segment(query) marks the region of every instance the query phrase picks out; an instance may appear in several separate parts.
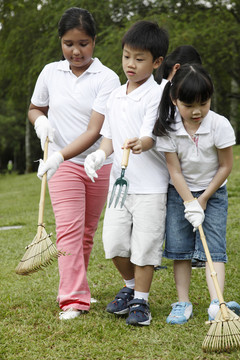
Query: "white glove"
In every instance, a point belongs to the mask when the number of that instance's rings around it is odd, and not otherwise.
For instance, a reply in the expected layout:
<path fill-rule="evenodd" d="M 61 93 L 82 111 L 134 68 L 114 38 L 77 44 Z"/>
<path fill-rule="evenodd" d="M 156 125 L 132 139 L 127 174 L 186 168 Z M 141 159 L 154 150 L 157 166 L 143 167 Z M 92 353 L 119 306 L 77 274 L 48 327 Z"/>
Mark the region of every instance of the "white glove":
<path fill-rule="evenodd" d="M 194 230 L 195 232 L 198 227 L 198 226 L 202 224 L 204 220 L 205 216 L 204 211 L 199 203 L 197 199 L 192 200 L 194 201 L 186 202 L 184 203 L 185 209 L 185 218 L 191 223 L 194 228 L 193 232 Z"/>
<path fill-rule="evenodd" d="M 55 131 L 51 126 L 49 121 L 47 117 L 43 115 L 40 115 L 36 120 L 34 124 L 34 128 L 38 137 L 39 138 L 41 142 L 41 147 L 43 151 L 46 140 L 47 136 L 49 141 L 49 142 L 53 142 L 54 138 L 54 131 Z"/>
<path fill-rule="evenodd" d="M 85 171 L 92 181 L 93 182 L 95 182 L 94 178 L 98 178 L 96 171 L 97 170 L 101 168 L 103 164 L 106 159 L 106 155 L 104 151 L 100 149 L 98 149 L 98 150 L 88 155 L 85 160 L 84 165 Z"/>
<path fill-rule="evenodd" d="M 38 178 L 42 180 L 43 175 L 47 172 L 47 181 L 51 180 L 50 179 L 55 173 L 59 167 L 60 165 L 64 160 L 64 159 L 61 153 L 59 152 L 54 152 L 47 160 L 45 163 L 42 159 L 40 159 L 40 163 L 38 168 L 38 172 L 37 174 Z"/>

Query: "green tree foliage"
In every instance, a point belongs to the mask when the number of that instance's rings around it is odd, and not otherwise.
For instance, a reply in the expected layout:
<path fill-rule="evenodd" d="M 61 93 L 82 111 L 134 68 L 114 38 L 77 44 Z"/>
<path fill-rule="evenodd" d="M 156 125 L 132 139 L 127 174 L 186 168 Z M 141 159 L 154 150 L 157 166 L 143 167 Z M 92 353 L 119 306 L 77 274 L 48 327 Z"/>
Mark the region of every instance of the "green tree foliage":
<path fill-rule="evenodd" d="M 190 44 L 196 47 L 202 57 L 203 62 L 213 78 L 215 86 L 215 94 L 213 104 L 214 109 L 229 118 L 234 125 L 239 143 L 240 139 L 240 123 L 239 119 L 240 111 L 238 100 L 240 96 L 240 5 L 239 1 L 229 0 L 190 1 L 156 0 L 108 0 L 104 1 L 90 0 L 82 0 L 78 2 L 70 0 L 0 0 L 0 142 L 0 170 L 5 167 L 9 158 L 14 156 L 18 169 L 36 170 L 37 166 L 32 161 L 41 157 L 40 145 L 32 127 L 27 120 L 27 112 L 31 97 L 38 74 L 46 63 L 61 59 L 60 41 L 58 37 L 57 26 L 60 17 L 67 8 L 74 6 L 86 8 L 93 14 L 97 25 L 97 34 L 95 54 L 105 64 L 118 73 L 122 82 L 126 81 L 121 65 L 121 39 L 124 33 L 131 24 L 140 19 L 147 19 L 155 21 L 168 30 L 170 38 L 169 52 L 179 45 Z M 25 133 L 27 141 L 25 147 Z"/>
<path fill-rule="evenodd" d="M 179 11 L 175 11 L 175 15 L 171 16 L 171 48 L 186 43 L 191 44 L 197 48 L 201 55 L 204 65 L 210 73 L 213 79 L 215 86 L 215 94 L 213 104 L 213 109 L 222 114 L 231 120 L 235 128 L 238 144 L 240 140 L 239 132 L 240 128 L 239 118 L 240 112 L 240 107 L 235 107 L 235 112 L 231 113 L 232 98 L 236 97 L 239 98 L 240 80 L 240 63 L 239 59 L 240 53 L 240 6 L 234 1 L 208 1 L 208 6 L 199 5 L 194 1 L 186 1 L 184 5 L 179 7 Z M 233 91 L 232 84 L 233 79 L 238 85 L 238 92 Z"/>

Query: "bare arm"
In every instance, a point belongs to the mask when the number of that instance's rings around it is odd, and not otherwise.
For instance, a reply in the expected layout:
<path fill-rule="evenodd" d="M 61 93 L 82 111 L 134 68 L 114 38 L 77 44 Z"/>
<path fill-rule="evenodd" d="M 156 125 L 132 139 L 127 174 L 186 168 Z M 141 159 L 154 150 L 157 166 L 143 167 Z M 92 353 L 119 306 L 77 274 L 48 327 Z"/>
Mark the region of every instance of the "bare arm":
<path fill-rule="evenodd" d="M 113 149 L 112 140 L 107 138 L 103 138 L 100 144 L 100 145 L 99 149 L 104 151 L 106 155 L 106 158 L 112 154 L 113 153 Z"/>
<path fill-rule="evenodd" d="M 178 157 L 176 153 L 171 153 L 167 152 L 169 153 L 165 153 L 168 170 L 174 186 L 179 194 L 183 200 L 184 201 L 190 201 L 194 199 L 194 198 L 191 192 L 188 187 L 183 175 Z"/>
<path fill-rule="evenodd" d="M 60 151 L 63 156 L 64 160 L 67 160 L 81 153 L 87 149 L 91 146 L 101 137 L 100 132 L 104 119 L 104 115 L 101 114 L 95 111 L 93 111 L 86 131 L 78 137 L 70 144 L 69 144 L 64 148 Z M 42 115 L 46 116 L 48 111 L 48 107 L 37 107 L 32 104 L 30 104 L 28 115 L 30 121 L 33 125 L 37 118 Z"/>
<path fill-rule="evenodd" d="M 100 132 L 104 119 L 104 115 L 101 114 L 95 111 L 92 111 L 92 114 L 86 131 L 79 136 L 70 144 L 60 151 L 62 154 L 64 158 L 64 160 L 67 160 L 73 157 L 78 155 L 86 150 L 91 146 L 101 137 Z"/>
<path fill-rule="evenodd" d="M 206 205 L 208 200 L 217 190 L 223 183 L 227 178 L 231 172 L 233 164 L 233 156 L 232 147 L 226 147 L 228 148 L 221 149 L 217 149 L 218 154 L 219 166 L 217 173 L 215 175 L 209 185 L 206 189 L 198 199 L 199 202 L 203 209 L 206 209 Z"/>
<path fill-rule="evenodd" d="M 28 116 L 30 122 L 34 125 L 35 122 L 38 117 L 43 115 L 47 116 L 48 110 L 48 106 L 46 107 L 38 107 L 34 105 L 31 103 L 29 107 Z"/>
<path fill-rule="evenodd" d="M 189 189 L 181 170 L 180 162 L 176 153 L 165 153 L 167 162 L 168 169 L 173 183 L 177 191 L 183 200 L 185 209 L 184 211 L 186 219 L 190 222 L 193 227 L 193 232 L 203 223 L 205 216 L 204 211 L 197 199 L 195 200 L 190 190 Z"/>
<path fill-rule="evenodd" d="M 207 188 L 198 199 L 199 202 L 202 208 L 205 210 L 208 199 L 212 196 L 227 178 L 231 171 L 233 163 L 233 159 L 232 146 L 224 149 L 218 149 L 219 168 L 217 172 Z M 165 153 L 166 157 L 168 169 L 173 183 L 177 191 L 184 201 L 188 201 L 194 199 L 190 191 L 182 174 L 180 165 L 179 160 L 176 153 Z"/>
<path fill-rule="evenodd" d="M 135 137 L 128 140 L 126 148 L 131 148 L 132 152 L 132 153 L 136 154 L 140 154 L 140 153 L 148 150 L 152 148 L 154 144 L 154 140 L 150 137 L 149 136 L 145 136 L 141 138 L 139 138 Z"/>

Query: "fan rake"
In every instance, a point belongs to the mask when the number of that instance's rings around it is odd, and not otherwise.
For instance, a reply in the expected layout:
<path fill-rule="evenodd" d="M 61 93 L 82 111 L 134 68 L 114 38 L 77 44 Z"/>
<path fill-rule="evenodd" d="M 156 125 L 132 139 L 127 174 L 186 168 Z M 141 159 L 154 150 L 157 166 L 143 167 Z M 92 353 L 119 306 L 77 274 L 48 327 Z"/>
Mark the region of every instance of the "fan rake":
<path fill-rule="evenodd" d="M 201 224 L 198 229 L 199 229 L 200 236 L 205 252 L 211 274 L 217 294 L 220 306 L 220 309 L 217 314 L 214 320 L 206 323 L 210 323 L 210 328 L 203 342 L 202 347 L 204 351 L 209 352 L 228 352 L 232 350 L 240 348 L 240 318 L 232 311 L 227 307 L 222 294 L 217 277 L 217 274 L 214 269 L 213 264 L 206 240 Z"/>
<path fill-rule="evenodd" d="M 28 275 L 35 272 L 52 263 L 53 260 L 61 255 L 64 255 L 64 252 L 58 251 L 56 247 L 52 242 L 50 238 L 52 234 L 48 234 L 45 229 L 43 221 L 45 198 L 47 180 L 47 176 L 46 172 L 43 176 L 42 180 L 40 198 L 39 206 L 38 223 L 37 233 L 34 238 L 32 242 L 26 247 L 26 251 L 24 255 L 15 270 L 18 275 Z M 48 160 L 47 159 L 48 147 L 48 138 L 45 143 L 44 152 L 44 161 Z"/>

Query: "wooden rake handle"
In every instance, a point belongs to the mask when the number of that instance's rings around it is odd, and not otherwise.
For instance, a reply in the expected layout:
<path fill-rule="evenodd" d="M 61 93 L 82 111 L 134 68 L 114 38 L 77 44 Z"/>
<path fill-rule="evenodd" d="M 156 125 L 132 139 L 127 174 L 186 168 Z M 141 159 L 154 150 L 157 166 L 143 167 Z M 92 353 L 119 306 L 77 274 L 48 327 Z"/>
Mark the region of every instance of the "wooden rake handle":
<path fill-rule="evenodd" d="M 214 268 L 212 260 L 207 243 L 205 235 L 201 224 L 198 228 L 203 246 L 206 256 L 207 260 L 210 270 L 211 276 L 213 280 L 215 289 L 217 293 L 217 295 L 219 302 L 222 314 L 224 318 L 224 320 L 228 320 L 229 318 L 227 311 L 227 307 L 224 301 L 224 300 L 219 284 L 217 277 L 217 274 Z"/>
<path fill-rule="evenodd" d="M 39 225 L 43 225 L 44 208 L 45 204 L 46 185 L 47 183 L 47 174 L 46 172 L 43 176 L 41 186 L 40 200 L 39 205 L 38 224 L 38 230 L 37 234 L 40 236 L 42 231 L 42 226 L 39 226 Z M 45 143 L 44 150 L 44 154 L 43 158 L 44 162 L 46 162 L 48 155 L 48 138 L 47 138 Z"/>
<path fill-rule="evenodd" d="M 127 146 L 128 139 L 126 139 L 123 146 L 123 155 L 121 165 L 122 168 L 126 168 L 128 165 L 129 156 L 130 152 L 130 148 L 127 148 L 126 150 L 126 144 Z"/>

